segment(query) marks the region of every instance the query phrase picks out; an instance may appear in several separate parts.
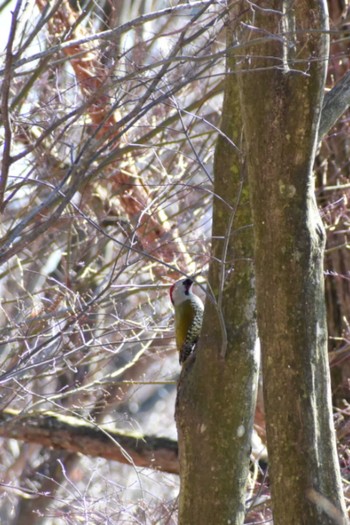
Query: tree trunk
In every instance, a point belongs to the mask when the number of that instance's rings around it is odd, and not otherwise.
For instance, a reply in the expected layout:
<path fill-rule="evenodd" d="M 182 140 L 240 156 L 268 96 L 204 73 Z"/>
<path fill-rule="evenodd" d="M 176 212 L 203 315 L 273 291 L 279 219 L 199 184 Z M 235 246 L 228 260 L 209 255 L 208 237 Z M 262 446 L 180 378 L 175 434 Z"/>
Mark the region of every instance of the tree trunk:
<path fill-rule="evenodd" d="M 319 119 L 322 102 L 328 53 L 326 4 L 321 0 L 305 1 L 261 3 L 245 25 L 239 38 L 250 47 L 244 48 L 248 58 L 240 62 L 240 92 L 247 149 L 248 168 L 254 224 L 258 320 L 263 362 L 264 392 L 274 523 L 278 525 L 346 523 L 333 426 L 328 361 L 323 269 L 324 231 L 314 200 L 312 170 L 317 142 Z"/>
<path fill-rule="evenodd" d="M 248 473 L 258 368 L 254 350 L 256 339 L 255 298 L 252 260 L 253 238 L 247 182 L 237 147 L 240 146 L 241 122 L 236 78 L 228 73 L 226 80 L 222 125 L 216 148 L 214 171 L 215 175 L 212 250 L 213 256 L 209 274 L 209 284 L 202 333 L 195 360 L 190 358 L 185 364 L 179 381 L 176 415 L 179 440 L 180 478 L 179 523 L 183 525 L 223 524 L 243 524 L 245 512 L 246 482 Z"/>

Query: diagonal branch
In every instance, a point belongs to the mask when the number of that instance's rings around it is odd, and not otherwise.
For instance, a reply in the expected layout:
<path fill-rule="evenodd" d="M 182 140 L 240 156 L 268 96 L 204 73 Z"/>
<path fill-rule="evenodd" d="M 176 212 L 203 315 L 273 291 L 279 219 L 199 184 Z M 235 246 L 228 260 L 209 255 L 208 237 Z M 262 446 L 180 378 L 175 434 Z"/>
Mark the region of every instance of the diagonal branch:
<path fill-rule="evenodd" d="M 321 117 L 319 132 L 319 138 L 322 139 L 336 123 L 341 116 L 348 108 L 350 104 L 350 72 L 347 72 L 342 78 L 330 91 L 325 94 Z"/>

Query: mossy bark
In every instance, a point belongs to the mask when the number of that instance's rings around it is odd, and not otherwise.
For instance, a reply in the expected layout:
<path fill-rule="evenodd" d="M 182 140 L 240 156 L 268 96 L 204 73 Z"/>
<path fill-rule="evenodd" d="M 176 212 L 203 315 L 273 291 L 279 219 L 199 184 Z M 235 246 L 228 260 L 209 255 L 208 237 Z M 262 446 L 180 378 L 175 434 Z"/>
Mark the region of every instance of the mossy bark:
<path fill-rule="evenodd" d="M 326 5 L 320 0 L 262 3 L 252 19 L 245 21 L 256 26 L 258 31 L 244 30 L 239 37 L 248 44 L 247 59 L 241 61 L 240 92 L 245 133 L 255 237 L 255 257 L 258 321 L 262 352 L 265 407 L 274 521 L 278 525 L 346 523 L 333 427 L 327 349 L 327 337 L 324 292 L 323 259 L 325 234 L 314 200 L 312 168 L 317 144 L 320 110 L 322 103 L 328 50 Z M 253 38 L 262 34 L 272 36 L 255 42 Z"/>
<path fill-rule="evenodd" d="M 224 524 L 241 524 L 244 520 L 246 491 L 256 393 L 258 367 L 254 351 L 256 339 L 255 297 L 252 254 L 253 250 L 253 239 L 248 186 L 240 153 L 242 130 L 236 77 L 230 74 L 232 69 L 228 63 L 223 109 L 222 132 L 219 136 L 216 149 L 214 170 L 215 174 L 213 213 L 212 261 L 209 273 L 209 296 L 206 302 L 203 328 L 195 360 L 190 358 L 185 364 L 179 382 L 176 415 L 179 439 L 180 471 L 181 483 L 179 505 L 179 523 L 183 525 Z M 233 33 L 231 28 L 228 32 L 229 44 Z"/>

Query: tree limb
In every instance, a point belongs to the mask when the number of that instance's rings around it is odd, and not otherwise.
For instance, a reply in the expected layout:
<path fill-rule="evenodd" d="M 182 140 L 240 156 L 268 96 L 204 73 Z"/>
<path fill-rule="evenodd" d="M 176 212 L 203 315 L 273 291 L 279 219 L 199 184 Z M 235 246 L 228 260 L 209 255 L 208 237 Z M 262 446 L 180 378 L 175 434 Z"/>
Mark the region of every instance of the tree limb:
<path fill-rule="evenodd" d="M 330 91 L 325 94 L 321 117 L 319 132 L 319 138 L 322 139 L 335 124 L 342 114 L 346 111 L 350 104 L 350 72 L 347 72 L 342 78 Z"/>
<path fill-rule="evenodd" d="M 17 25 L 17 21 L 22 2 L 18 0 L 15 8 L 12 14 L 12 19 L 10 28 L 10 32 L 6 49 L 5 60 L 4 78 L 1 95 L 1 116 L 4 128 L 4 140 L 2 156 L 2 165 L 0 177 L 0 209 L 3 210 L 3 203 L 8 177 L 9 170 L 11 163 L 11 149 L 12 133 L 9 106 L 9 97 L 12 78 L 12 64 L 14 56 L 13 53 L 13 47 Z"/>
<path fill-rule="evenodd" d="M 111 460 L 130 465 L 149 468 L 170 473 L 178 474 L 178 449 L 177 442 L 171 439 L 153 436 L 144 436 L 115 430 L 88 422 L 74 417 L 59 415 L 53 412 L 22 413 L 16 410 L 6 409 L 0 413 L 0 437 L 9 438 L 40 444 L 44 446 Z"/>

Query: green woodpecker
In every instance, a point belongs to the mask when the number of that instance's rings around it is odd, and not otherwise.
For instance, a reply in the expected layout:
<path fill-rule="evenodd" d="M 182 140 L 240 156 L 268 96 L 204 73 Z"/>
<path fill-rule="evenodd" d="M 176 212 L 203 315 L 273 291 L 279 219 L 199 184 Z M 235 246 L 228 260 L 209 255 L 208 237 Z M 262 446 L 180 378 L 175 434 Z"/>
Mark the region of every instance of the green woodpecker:
<path fill-rule="evenodd" d="M 194 349 L 200 335 L 202 324 L 204 307 L 201 299 L 192 292 L 193 280 L 189 278 L 185 278 L 178 281 L 171 286 L 170 291 L 170 298 L 175 310 L 175 327 L 176 343 L 179 354 L 179 360 L 180 364 L 184 363 Z"/>

